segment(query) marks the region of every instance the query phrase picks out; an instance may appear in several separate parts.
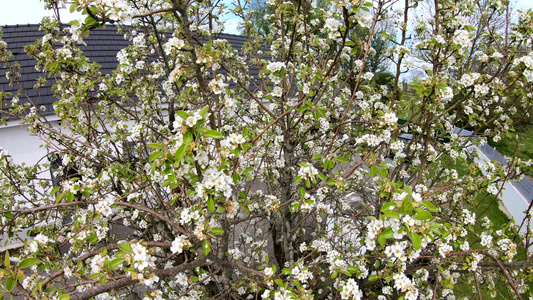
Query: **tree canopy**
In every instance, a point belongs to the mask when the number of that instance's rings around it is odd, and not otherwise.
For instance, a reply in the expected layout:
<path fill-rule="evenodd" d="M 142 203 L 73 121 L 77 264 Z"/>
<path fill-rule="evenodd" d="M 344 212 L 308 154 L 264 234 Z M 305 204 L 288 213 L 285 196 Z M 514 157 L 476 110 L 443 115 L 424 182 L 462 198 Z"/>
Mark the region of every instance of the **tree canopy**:
<path fill-rule="evenodd" d="M 60 1 L 46 0 L 48 6 L 56 11 L 56 17 L 42 19 L 43 38 L 25 47 L 47 79 L 54 82 L 54 112 L 61 120 L 61 130 L 53 125 L 21 86 L 17 93 L 1 93 L 3 115 L 19 118 L 32 134 L 40 137 L 49 156 L 32 165 L 14 162 L 10 153 L 0 149 L 0 227 L 7 243 L 24 242 L 19 249 L 6 251 L 0 269 L 1 286 L 5 295 L 44 299 L 120 299 L 133 294 L 145 299 L 445 299 L 497 296 L 528 298 L 532 275 L 529 251 L 531 240 L 529 224 L 496 224 L 479 208 L 480 202 L 496 203 L 505 183 L 522 175 L 532 162 L 510 157 L 508 164 L 478 160 L 476 146 L 512 131 L 514 117 L 531 109 L 533 70 L 533 11 L 524 11 L 501 32 L 482 21 L 471 25 L 471 17 L 499 14 L 507 8 L 503 0 L 494 0 L 483 6 L 469 0 L 435 0 L 429 26 L 407 27 L 417 2 L 328 0 L 326 6 L 307 1 L 268 0 L 268 32 L 258 32 L 248 13 L 251 3 L 239 0 L 228 6 L 222 1 L 102 0 L 73 1 L 69 9 L 82 12 L 87 19 L 67 25 L 60 23 Z M 78 47 L 93 29 L 115 24 L 131 44 L 117 53 L 118 67 L 110 74 L 102 74 L 100 65 L 87 59 Z M 383 54 L 393 61 L 392 73 L 377 77 L 366 68 L 372 55 L 377 21 L 384 15 L 390 16 L 393 29 L 386 34 Z M 399 76 L 411 67 L 405 57 L 421 51 L 429 64 L 424 77 L 411 83 L 416 95 L 403 97 Z M 225 12 L 240 16 L 247 41 L 239 50 L 220 37 Z M 0 57 L 14 86 L 21 75 L 4 41 L 0 41 Z M 119 237 L 110 233 L 120 224 L 132 234 Z M 483 45 L 473 50 L 476 36 L 483 36 Z M 480 68 L 462 70 L 475 59 Z M 408 37 L 417 37 L 418 44 L 410 46 Z M 469 135 L 455 125 L 469 126 Z M 365 35 L 351 34 L 356 30 L 367 30 Z"/>

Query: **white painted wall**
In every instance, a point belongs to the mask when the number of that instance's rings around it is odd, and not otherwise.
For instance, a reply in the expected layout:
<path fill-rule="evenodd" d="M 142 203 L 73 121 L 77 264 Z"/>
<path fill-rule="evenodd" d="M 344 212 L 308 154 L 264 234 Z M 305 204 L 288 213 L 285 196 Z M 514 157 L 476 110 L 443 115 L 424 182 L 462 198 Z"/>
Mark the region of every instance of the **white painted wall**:
<path fill-rule="evenodd" d="M 46 159 L 47 151 L 40 145 L 44 145 L 42 141 L 39 137 L 31 135 L 27 130 L 29 125 L 20 125 L 18 121 L 10 121 L 7 126 L 0 126 L 0 147 L 11 155 L 14 162 L 19 163 L 24 162 L 29 165 L 32 165 L 36 163 L 41 159 Z M 0 252 L 10 249 L 18 248 L 23 246 L 23 243 L 19 242 L 12 244 L 5 245 L 5 237 L 0 234 Z M 22 239 L 27 239 L 26 230 L 18 235 Z M 42 177 L 49 177 L 50 173 L 44 173 Z"/>
<path fill-rule="evenodd" d="M 41 146 L 45 143 L 37 136 L 31 135 L 27 130 L 29 125 L 20 125 L 18 121 L 10 121 L 7 126 L 0 126 L 0 146 L 12 156 L 14 162 L 18 163 L 23 162 L 27 164 L 34 164 L 47 155 L 46 150 Z M 48 120 L 52 123 L 54 127 L 59 127 L 58 122 L 58 118 L 54 116 Z"/>
<path fill-rule="evenodd" d="M 27 125 L 22 126 L 16 126 L 4 128 L 0 128 L 0 146 L 12 156 L 15 163 L 25 162 L 27 164 L 33 164 L 46 155 L 46 151 L 40 146 L 43 144 L 40 138 L 35 136 L 30 135 L 27 131 Z"/>

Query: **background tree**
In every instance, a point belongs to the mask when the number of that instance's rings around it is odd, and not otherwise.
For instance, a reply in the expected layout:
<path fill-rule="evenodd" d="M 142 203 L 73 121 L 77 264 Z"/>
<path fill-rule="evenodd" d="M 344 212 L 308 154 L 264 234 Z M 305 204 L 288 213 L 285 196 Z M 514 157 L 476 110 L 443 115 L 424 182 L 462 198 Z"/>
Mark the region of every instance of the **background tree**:
<path fill-rule="evenodd" d="M 64 128 L 58 132 L 38 110 L 11 102 L 5 113 L 21 117 L 33 134 L 40 136 L 50 152 L 60 154 L 64 167 L 75 166 L 80 175 L 55 187 L 42 175 L 50 167 L 45 159 L 33 167 L 14 163 L 5 151 L 0 152 L 1 229 L 14 240 L 24 228 L 31 228 L 37 236 L 25 239 L 19 253 L 7 255 L 2 266 L 5 293 L 43 299 L 55 297 L 62 299 L 118 298 L 140 289 L 148 299 L 176 298 L 277 299 L 428 299 L 454 297 L 454 289 L 461 281 L 470 283 L 479 299 L 499 288 L 519 299 L 527 297 L 531 274 L 528 251 L 531 245 L 528 228 L 523 237 L 513 224 L 497 225 L 475 213 L 478 200 L 499 195 L 506 181 L 517 176 L 532 163 L 514 159 L 505 165 L 475 163 L 471 146 L 508 131 L 513 123 L 504 110 L 498 116 L 500 121 L 483 118 L 486 99 L 502 100 L 508 93 L 528 95 L 533 77 L 533 56 L 518 51 L 518 45 L 532 46 L 533 11 L 523 12 L 509 34 L 516 47 L 509 47 L 506 60 L 495 57 L 494 64 L 502 63 L 509 72 L 456 78 L 456 67 L 469 60 L 468 48 L 473 27 L 463 20 L 475 13 L 483 14 L 486 8 L 461 0 L 439 0 L 436 7 L 432 35 L 419 34 L 433 68 L 426 79 L 415 83 L 416 97 L 401 100 L 398 84 L 413 4 L 410 0 L 394 17 L 399 39 L 390 50 L 397 70 L 390 86 L 375 84 L 373 73 L 365 71 L 378 18 L 393 2 L 332 1 L 322 8 L 303 2 L 271 1 L 270 31 L 259 37 L 244 9 L 249 3 L 239 2 L 233 12 L 241 16 L 249 40 L 238 53 L 225 39 L 220 39 L 222 3 L 208 1 L 74 2 L 72 8 L 88 15 L 84 23 L 65 28 L 56 20 L 43 20 L 44 37 L 26 49 L 55 83 L 56 111 Z M 117 22 L 131 45 L 117 53 L 118 67 L 110 76 L 101 74 L 99 65 L 86 59 L 76 45 L 93 28 Z M 480 139 L 454 134 L 458 114 L 470 115 L 469 125 L 476 128 L 490 124 L 491 130 Z M 133 233 L 119 241 L 107 233 L 117 220 L 131 228 Z M 350 34 L 357 26 L 370 29 L 366 40 Z M 410 122 L 400 126 L 397 116 L 409 109 L 413 112 Z M 359 62 L 346 71 L 356 45 L 362 45 L 357 54 Z M 398 137 L 409 128 L 413 138 L 406 142 Z M 501 36 L 482 28 L 488 39 L 500 40 Z M 6 45 L 0 43 L 2 61 L 7 61 Z M 517 98 L 527 109 L 529 96 Z M 448 105 L 458 94 L 464 101 Z M 442 135 L 449 134 L 450 142 L 442 144 Z M 18 78 L 15 64 L 10 78 Z M 257 76 L 250 75 L 253 68 L 260 70 Z M 59 246 L 68 246 L 68 252 L 62 253 Z M 135 147 L 124 146 L 124 141 L 131 141 Z"/>
<path fill-rule="evenodd" d="M 515 41 L 512 32 L 512 19 L 516 12 L 509 1 L 494 1 L 488 0 L 472 3 L 468 8 L 474 13 L 464 16 L 456 16 L 455 22 L 461 23 L 468 31 L 467 43 L 463 44 L 461 51 L 468 57 L 461 65 L 453 61 L 454 57 L 450 57 L 450 64 L 456 65 L 450 73 L 458 82 L 464 75 L 466 80 L 472 73 L 475 78 L 478 74 L 488 74 L 506 81 L 506 77 L 502 74 L 511 71 L 509 67 L 513 60 L 512 53 L 527 53 L 529 45 Z M 422 60 L 418 65 L 433 66 L 436 58 L 435 51 L 432 44 L 426 42 L 432 37 L 443 40 L 443 35 L 433 35 L 437 32 L 441 32 L 437 27 L 445 27 L 444 35 L 459 34 L 449 29 L 449 25 L 435 22 L 433 16 L 437 13 L 448 13 L 446 7 L 435 8 L 435 4 L 431 1 L 423 1 L 417 9 L 417 15 L 412 24 L 417 33 L 412 43 L 414 45 L 412 54 Z M 469 125 L 472 117 L 468 109 L 458 109 L 456 116 L 461 127 L 475 130 L 479 133 L 490 129 L 490 123 L 496 121 L 500 118 L 500 110 L 505 110 L 517 124 L 528 120 L 529 110 L 528 101 L 523 101 L 522 94 L 510 92 L 503 102 L 497 100 L 487 99 L 484 105 L 478 107 L 478 111 L 486 111 L 482 114 L 473 114 L 487 121 L 483 126 L 478 127 Z M 469 105 L 467 100 L 460 95 L 456 95 L 449 105 Z M 504 82 L 512 86 L 511 82 Z M 455 39 L 462 38 L 457 35 Z M 423 78 L 427 74 L 422 74 Z"/>
<path fill-rule="evenodd" d="M 250 2 L 248 8 L 251 11 L 249 15 L 250 16 L 250 20 L 256 29 L 258 34 L 265 37 L 270 34 L 270 29 L 269 22 L 265 18 L 266 15 L 274 12 L 274 10 L 270 8 L 272 7 L 267 5 L 265 1 L 261 0 L 254 0 Z M 246 34 L 245 29 L 241 33 Z"/>

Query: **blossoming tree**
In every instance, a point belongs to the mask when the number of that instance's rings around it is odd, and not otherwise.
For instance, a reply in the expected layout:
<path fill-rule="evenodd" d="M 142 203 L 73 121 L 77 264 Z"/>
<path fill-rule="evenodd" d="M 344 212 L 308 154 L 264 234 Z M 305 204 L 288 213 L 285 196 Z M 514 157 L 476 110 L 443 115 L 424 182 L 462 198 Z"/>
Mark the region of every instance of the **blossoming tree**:
<path fill-rule="evenodd" d="M 133 292 L 147 299 L 453 299 L 457 284 L 474 288 L 468 293 L 479 298 L 504 292 L 521 299 L 526 293 L 532 275 L 527 254 L 530 241 L 527 227 L 521 235 L 513 224 L 495 226 L 487 217 L 475 214 L 479 200 L 501 193 L 504 182 L 519 175 L 532 163 L 513 158 L 507 165 L 476 160 L 475 146 L 512 129 L 513 110 L 529 110 L 532 95 L 533 53 L 521 50 L 532 48 L 533 12 L 522 12 L 505 37 L 481 25 L 485 40 L 508 41 L 503 47 L 482 49 L 489 58 L 478 61 L 493 66 L 480 73 L 458 73 L 456 68 L 472 58 L 470 39 L 476 30 L 468 22 L 468 15 L 503 9 L 495 3 L 482 11 L 470 0 L 436 0 L 431 29 L 408 32 L 407 24 L 416 1 L 405 0 L 393 14 L 396 30 L 389 50 L 398 74 L 391 85 L 378 85 L 364 69 L 377 19 L 392 8 L 392 0 L 360 1 L 330 0 L 324 9 L 308 1 L 268 1 L 276 13 L 265 16 L 272 26 L 267 38 L 257 36 L 247 16 L 247 0 L 236 0 L 229 8 L 221 1 L 130 1 L 76 0 L 70 8 L 87 14 L 85 22 L 64 26 L 56 20 L 43 19 L 44 38 L 26 49 L 55 84 L 55 113 L 61 118 L 63 130 L 56 130 L 37 109 L 12 102 L 5 113 L 19 117 L 61 161 L 57 176 L 76 170 L 57 185 L 45 177 L 52 164 L 45 159 L 32 166 L 14 163 L 6 151 L 0 152 L 1 230 L 14 242 L 26 227 L 33 233 L 17 251 L 6 252 L 0 271 L 3 293 L 41 299 L 120 299 Z M 77 46 L 93 29 L 109 23 L 118 24 L 131 45 L 117 53 L 118 67 L 111 75 L 102 76 L 99 65 L 86 59 Z M 421 35 L 420 49 L 433 65 L 425 78 L 413 83 L 417 95 L 403 98 L 398 84 L 404 61 L 408 33 Z M 241 17 L 248 40 L 239 52 L 219 37 L 226 11 Z M 458 134 L 453 125 L 467 115 L 473 135 Z M 351 40 L 348 32 L 357 27 L 369 28 L 368 40 Z M 132 234 L 118 238 L 109 232 L 118 222 L 127 226 Z M 0 41 L 0 57 L 7 65 L 9 56 L 5 43 Z M 59 13 L 60 0 L 46 2 Z M 351 70 L 342 69 L 351 58 L 357 58 Z M 16 65 L 11 64 L 10 78 L 16 78 Z M 407 140 L 399 138 L 408 131 L 413 137 Z M 250 74 L 252 67 L 261 71 L 255 77 Z M 3 95 L 6 102 L 18 95 Z M 400 125 L 399 116 L 410 120 Z"/>

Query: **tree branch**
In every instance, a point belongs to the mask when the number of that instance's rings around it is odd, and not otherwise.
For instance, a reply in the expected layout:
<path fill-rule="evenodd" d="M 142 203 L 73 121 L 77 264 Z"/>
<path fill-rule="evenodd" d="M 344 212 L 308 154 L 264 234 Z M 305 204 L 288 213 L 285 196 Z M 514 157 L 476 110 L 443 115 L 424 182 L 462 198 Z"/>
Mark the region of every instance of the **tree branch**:
<path fill-rule="evenodd" d="M 131 277 L 127 277 L 115 281 L 109 282 L 105 284 L 96 286 L 85 291 L 81 293 L 74 292 L 70 294 L 70 300 L 86 300 L 98 295 L 112 290 L 116 290 L 139 282 L 139 279 L 132 279 Z M 167 269 L 157 270 L 154 271 L 153 274 L 159 277 L 167 277 L 174 276 L 181 272 L 212 264 L 207 262 L 204 260 L 198 260 L 189 263 L 185 263 L 177 267 Z"/>

